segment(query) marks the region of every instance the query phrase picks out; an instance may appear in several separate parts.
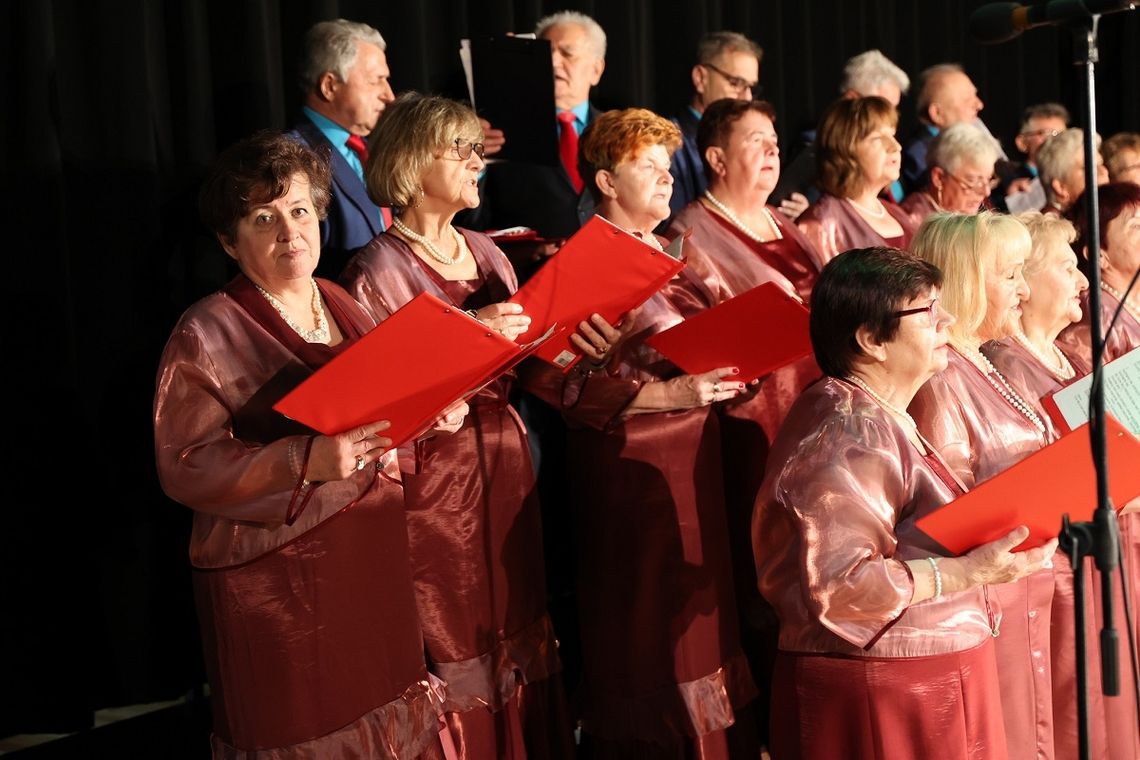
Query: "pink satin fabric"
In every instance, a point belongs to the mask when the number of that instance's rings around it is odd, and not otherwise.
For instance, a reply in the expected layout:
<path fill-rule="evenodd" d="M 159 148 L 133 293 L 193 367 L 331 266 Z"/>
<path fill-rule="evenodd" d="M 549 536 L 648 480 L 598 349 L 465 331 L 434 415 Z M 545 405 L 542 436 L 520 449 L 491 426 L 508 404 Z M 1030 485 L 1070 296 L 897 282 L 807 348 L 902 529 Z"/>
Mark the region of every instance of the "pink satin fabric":
<path fill-rule="evenodd" d="M 818 760 L 826 757 L 847 760 L 895 760 L 902 757 L 926 760 L 1004 760 L 1008 757 L 1000 714 L 997 672 L 992 643 L 988 641 L 966 651 L 912 659 L 856 658 L 781 652 L 776 662 L 774 687 L 780 696 L 774 700 L 771 757 L 775 760 Z"/>
<path fill-rule="evenodd" d="M 286 525 L 286 511 L 298 476 L 289 463 L 289 444 L 305 444 L 304 429 L 269 410 L 273 402 L 375 324 L 346 293 L 331 283 L 319 282 L 323 299 L 346 340 L 334 348 L 303 343 L 242 276 L 226 289 L 191 306 L 174 329 L 162 357 L 155 401 L 156 461 L 165 492 L 195 510 L 190 556 L 196 568 L 193 579 L 212 696 L 215 757 L 255 758 L 354 756 L 412 758 L 435 745 L 444 692 L 426 673 L 409 566 L 403 499 L 393 454 L 386 455 L 380 469 L 370 467 L 342 481 L 315 485 L 311 500 L 295 522 Z"/>
<path fill-rule="evenodd" d="M 686 241 L 683 251 L 688 269 L 703 281 L 718 303 L 740 293 L 765 282 L 774 281 L 806 302 L 819 272 L 818 262 L 820 257 L 795 225 L 785 221 L 777 209 L 768 208 L 784 238 L 761 243 L 749 239 L 699 201 L 695 201 L 684 208 L 670 224 L 667 234 L 672 239 L 690 229 L 693 233 Z"/>
<path fill-rule="evenodd" d="M 1116 697 L 1104 697 L 1100 677 L 1099 614 L 1093 615 L 1102 605 L 1101 577 L 1087 561 L 1084 570 L 1086 651 L 1090 739 L 1090 757 L 1129 760 L 1140 757 L 1140 720 L 1137 716 L 1134 692 L 1135 678 L 1127 652 L 1127 639 L 1121 636 L 1121 694 Z M 1058 554 L 1054 561 L 1054 594 L 1050 626 L 1051 666 L 1055 749 L 1057 758 L 1078 758 L 1079 721 L 1077 713 L 1076 646 L 1074 629 L 1075 609 L 1072 567 L 1068 559 Z M 984 345 L 983 350 L 997 368 L 1022 391 L 1025 398 L 1034 403 L 1040 414 L 1046 415 L 1039 400 L 1067 383 L 1016 340 L 1005 339 Z M 1118 517 L 1122 530 L 1122 551 L 1136 556 L 1135 533 L 1130 529 L 1138 518 L 1134 513 Z M 1088 359 L 1079 355 L 1069 355 L 1078 378 L 1089 372 Z M 1135 591 L 1139 580 L 1132 564 L 1129 568 L 1129 587 Z M 1118 583 L 1115 587 L 1115 610 L 1123 610 L 1123 598 Z"/>
<path fill-rule="evenodd" d="M 913 523 L 953 499 L 958 485 L 931 467 L 894 418 L 857 386 L 827 377 L 804 392 L 793 407 L 772 448 L 767 475 L 757 500 L 752 532 L 760 589 L 780 618 L 780 654 L 776 663 L 772 700 L 772 750 L 774 758 L 1004 757 L 1000 706 L 987 684 L 994 679 L 991 631 L 1000 614 L 984 587 L 911 604 L 914 583 L 905 561 L 940 554 Z"/>
<path fill-rule="evenodd" d="M 950 349 L 948 368 L 931 379 L 917 393 L 909 408 L 920 430 L 960 478 L 970 487 L 989 479 L 1044 446 L 1049 439 L 995 390 L 982 372 L 956 350 Z M 1027 578 L 994 587 L 1004 612 L 1001 633 L 996 640 L 1002 705 L 1010 758 L 1054 758 L 1049 624 L 1054 570 L 1044 569 Z"/>
<path fill-rule="evenodd" d="M 883 205 L 889 214 L 897 220 L 903 229 L 902 240 L 895 243 L 889 243 L 871 228 L 846 200 L 825 193 L 796 220 L 797 226 L 821 257 L 817 264 L 819 269 L 838 254 L 851 249 L 889 245 L 904 249 L 908 248 L 916 229 L 907 213 L 891 202 L 883 201 Z"/>
<path fill-rule="evenodd" d="M 432 437 L 417 446 L 418 472 L 404 475 L 409 539 L 417 599 L 431 671 L 448 682 L 448 722 L 460 757 L 563 757 L 572 752 L 571 731 L 560 688 L 543 688 L 540 693 L 555 701 L 545 709 L 525 712 L 530 719 L 557 719 L 555 723 L 523 727 L 530 738 L 522 754 L 511 723 L 485 714 L 507 708 L 517 717 L 529 685 L 555 677 L 560 668 L 553 628 L 546 613 L 541 517 L 525 428 L 507 400 L 513 380 L 505 376 L 487 386 L 470 401 L 471 410 L 458 433 Z M 518 288 L 514 273 L 503 254 L 486 235 L 462 230 L 479 270 L 477 281 L 447 281 L 420 260 L 401 239 L 389 233 L 377 237 L 348 263 L 343 276 L 351 291 L 378 321 L 385 318 L 420 293 L 429 292 L 465 311 L 506 300 Z"/>
<path fill-rule="evenodd" d="M 669 301 L 657 293 L 641 309 L 616 362 L 600 373 L 573 371 L 566 375 L 549 366 L 530 362 L 522 372 L 526 389 L 562 409 L 570 428 L 567 450 L 579 545 L 577 590 L 580 610 L 583 663 L 581 724 L 593 753 L 606 758 L 629 752 L 708 758 L 727 757 L 728 737 L 740 711 L 757 693 L 740 648 L 722 491 L 717 420 L 707 407 L 683 411 L 627 416 L 623 414 L 642 386 L 680 373 L 643 341 L 646 337 L 682 320 Z M 751 757 L 760 751 L 754 742 Z"/>
<path fill-rule="evenodd" d="M 930 193 L 928 189 L 914 192 L 906 196 L 898 206 L 908 215 L 911 224 L 916 230 L 928 216 L 936 212 L 944 210 Z"/>
<path fill-rule="evenodd" d="M 1101 310 L 1101 335 L 1106 337 L 1103 362 L 1108 362 L 1140 346 L 1140 316 L 1126 306 L 1120 309 L 1120 314 L 1112 331 L 1104 336 L 1113 315 L 1120 303 L 1116 297 L 1102 289 L 1100 294 Z M 1086 293 L 1082 298 L 1082 310 L 1084 317 L 1081 321 L 1065 329 L 1057 341 L 1068 353 L 1080 356 L 1090 367 L 1092 362 L 1091 341 L 1088 298 Z"/>

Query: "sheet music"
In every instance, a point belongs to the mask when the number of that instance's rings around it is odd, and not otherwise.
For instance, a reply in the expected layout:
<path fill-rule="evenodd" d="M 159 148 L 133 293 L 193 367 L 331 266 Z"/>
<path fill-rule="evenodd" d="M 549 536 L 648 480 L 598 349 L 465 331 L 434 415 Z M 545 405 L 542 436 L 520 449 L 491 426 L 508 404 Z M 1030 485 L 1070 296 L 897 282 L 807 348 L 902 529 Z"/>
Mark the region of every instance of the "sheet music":
<path fill-rule="evenodd" d="M 1105 411 L 1110 413 L 1134 435 L 1140 437 L 1140 349 L 1135 349 L 1103 366 Z M 1092 376 L 1088 375 L 1053 394 L 1053 400 L 1069 429 L 1074 429 L 1088 421 L 1088 409 L 1091 390 Z"/>

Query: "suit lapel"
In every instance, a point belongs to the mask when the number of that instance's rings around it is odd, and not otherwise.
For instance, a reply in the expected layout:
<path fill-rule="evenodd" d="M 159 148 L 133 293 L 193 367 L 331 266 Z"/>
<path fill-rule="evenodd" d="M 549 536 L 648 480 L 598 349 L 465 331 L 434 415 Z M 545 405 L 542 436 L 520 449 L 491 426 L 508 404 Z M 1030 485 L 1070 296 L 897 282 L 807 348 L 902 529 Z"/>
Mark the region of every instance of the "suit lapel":
<path fill-rule="evenodd" d="M 364 184 L 339 151 L 335 148 L 318 128 L 306 119 L 298 128 L 298 132 L 313 146 L 325 146 L 330 154 L 330 165 L 334 182 L 342 195 L 360 210 L 362 217 L 366 219 L 374 236 L 383 232 L 379 207 L 374 204 L 368 196 Z"/>

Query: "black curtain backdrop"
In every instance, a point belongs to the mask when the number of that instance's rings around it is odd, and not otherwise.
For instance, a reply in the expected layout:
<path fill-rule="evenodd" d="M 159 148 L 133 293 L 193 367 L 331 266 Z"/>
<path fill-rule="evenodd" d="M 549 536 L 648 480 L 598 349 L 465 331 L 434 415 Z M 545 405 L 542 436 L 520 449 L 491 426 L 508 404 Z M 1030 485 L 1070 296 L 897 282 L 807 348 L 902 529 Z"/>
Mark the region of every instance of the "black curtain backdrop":
<path fill-rule="evenodd" d="M 385 34 L 395 90 L 417 89 L 459 95 L 465 91 L 456 53 L 460 37 L 530 30 L 540 16 L 567 6 L 593 15 L 609 32 L 607 68 L 594 100 L 602 108 L 639 105 L 670 115 L 686 103 L 695 42 L 703 32 L 731 28 L 758 40 L 766 50 L 760 71 L 764 95 L 777 107 L 781 140 L 789 147 L 834 95 L 843 61 L 876 46 L 911 74 L 940 61 L 959 61 L 977 84 L 986 106 L 983 117 L 1009 150 L 1020 110 L 1026 104 L 1056 99 L 1081 114 L 1081 77 L 1072 64 L 1068 33 L 1041 28 L 1001 46 L 982 47 L 968 39 L 965 20 L 980 3 L 961 0 L 611 0 L 607 2 L 518 0 L 390 2 L 385 0 L 168 0 L 9 0 L 3 4 L 0 154 L 10 196 L 8 229 L 16 233 L 11 257 L 7 375 L 6 497 L 2 511 L 4 641 L 0 653 L 0 734 L 77 730 L 90 724 L 92 709 L 177 697 L 204 680 L 189 583 L 187 552 L 189 511 L 164 498 L 154 473 L 150 414 L 157 360 L 174 321 L 189 303 L 225 282 L 232 269 L 197 220 L 195 198 L 199 177 L 221 147 L 257 129 L 288 127 L 299 111 L 294 65 L 303 31 L 315 21 L 340 16 L 370 23 Z M 1136 12 L 1103 18 L 1097 95 L 1100 131 L 1106 135 L 1140 125 Z M 914 123 L 914 93 L 902 103 L 903 133 Z"/>

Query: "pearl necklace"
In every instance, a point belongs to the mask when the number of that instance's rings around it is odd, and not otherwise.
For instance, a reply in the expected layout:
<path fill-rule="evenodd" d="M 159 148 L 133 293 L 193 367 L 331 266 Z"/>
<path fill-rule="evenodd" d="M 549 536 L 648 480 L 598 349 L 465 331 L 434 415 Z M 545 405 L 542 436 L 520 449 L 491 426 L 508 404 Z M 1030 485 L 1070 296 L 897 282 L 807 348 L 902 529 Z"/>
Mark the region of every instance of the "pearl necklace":
<path fill-rule="evenodd" d="M 852 375 L 848 375 L 845 379 L 861 388 L 863 390 L 887 410 L 907 422 L 913 430 L 917 432 L 917 425 L 914 419 L 908 412 L 893 405 L 875 391 L 866 383 L 861 379 Z"/>
<path fill-rule="evenodd" d="M 1119 302 L 1123 303 L 1127 311 L 1131 312 L 1140 318 L 1140 314 L 1137 314 L 1136 306 L 1130 301 L 1126 300 L 1123 293 L 1122 293 L 1113 287 L 1107 284 L 1102 279 L 1101 284 L 1102 290 L 1114 296 Z"/>
<path fill-rule="evenodd" d="M 328 344 L 331 339 L 330 328 L 323 309 L 318 287 L 314 279 L 310 278 L 312 293 L 311 306 L 316 329 L 312 330 L 307 330 L 299 326 L 291 317 L 282 302 L 255 282 L 255 286 L 259 292 L 274 308 L 288 326 L 308 343 L 319 343 Z"/>
<path fill-rule="evenodd" d="M 645 234 L 639 231 L 631 231 L 630 234 L 645 243 L 655 248 L 659 251 L 665 251 L 662 245 L 653 233 Z"/>
<path fill-rule="evenodd" d="M 1020 396 L 986 356 L 978 350 L 963 346 L 956 346 L 961 354 L 979 369 L 990 384 L 1009 404 L 1028 419 L 1042 434 L 1046 434 L 1046 427 L 1041 418 L 1024 399 Z"/>
<path fill-rule="evenodd" d="M 879 219 L 883 218 L 887 213 L 885 205 L 877 197 L 875 200 L 879 206 L 879 210 L 877 211 L 870 210 L 857 203 L 851 198 L 848 197 L 844 199 L 858 210 L 872 218 Z"/>
<path fill-rule="evenodd" d="M 449 228 L 457 243 L 457 252 L 454 257 L 449 257 L 442 253 L 436 245 L 430 241 L 427 237 L 412 230 L 400 219 L 397 217 L 393 219 L 393 227 L 410 240 L 419 243 L 430 256 L 440 263 L 448 266 L 457 264 L 465 258 L 466 248 L 463 238 L 453 226 Z"/>
<path fill-rule="evenodd" d="M 772 242 L 764 238 L 745 224 L 731 209 L 712 195 L 710 191 L 706 190 L 704 196 L 727 220 L 754 242 L 761 243 Z M 783 235 L 773 216 L 766 206 L 761 206 L 761 210 L 770 224 L 775 234 L 773 240 L 783 240 Z"/>
<path fill-rule="evenodd" d="M 1055 343 L 1050 344 L 1055 362 L 1055 366 L 1028 338 L 1020 329 L 1013 337 L 1019 343 L 1027 350 L 1052 374 L 1060 380 L 1068 380 L 1074 378 L 1076 373 L 1070 361 L 1060 350 Z"/>

